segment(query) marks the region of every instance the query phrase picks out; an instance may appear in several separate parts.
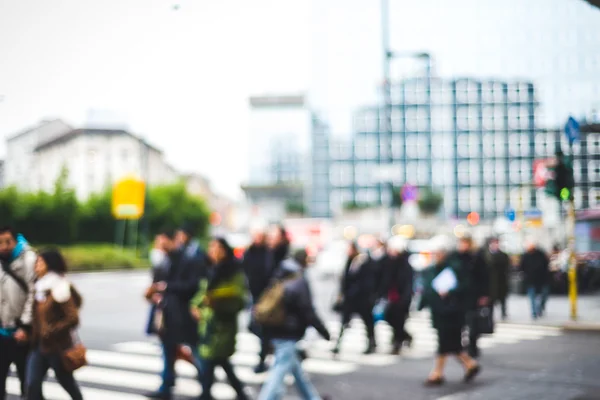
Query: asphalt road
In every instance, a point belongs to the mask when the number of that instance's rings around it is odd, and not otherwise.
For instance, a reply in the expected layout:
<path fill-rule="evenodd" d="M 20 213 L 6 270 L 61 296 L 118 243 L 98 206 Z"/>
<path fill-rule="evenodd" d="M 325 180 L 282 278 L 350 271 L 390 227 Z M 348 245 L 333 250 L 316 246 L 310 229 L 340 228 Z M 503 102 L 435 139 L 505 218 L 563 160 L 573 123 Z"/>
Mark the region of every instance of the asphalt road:
<path fill-rule="evenodd" d="M 455 361 L 447 364 L 447 385 L 435 389 L 425 388 L 422 384 L 430 369 L 435 346 L 435 333 L 431 330 L 426 314 L 414 314 L 407 327 L 415 337 L 415 345 L 398 358 L 385 355 L 390 332 L 386 325 L 378 326 L 377 333 L 380 344 L 379 354 L 372 356 L 360 355 L 366 343 L 361 323 L 354 323 L 342 348 L 342 355 L 334 361 L 329 352 L 330 343 L 311 339 L 306 343 L 310 358 L 304 365 L 319 392 L 341 400 L 411 399 L 452 400 L 481 399 L 523 400 L 527 399 L 564 400 L 600 399 L 600 382 L 597 377 L 600 369 L 600 335 L 591 333 L 567 333 L 558 329 L 529 325 L 499 324 L 495 335 L 484 340 L 484 354 L 481 360 L 483 373 L 472 385 L 461 384 L 463 372 Z M 73 276 L 72 280 L 85 297 L 81 335 L 90 350 L 90 366 L 78 371 L 77 378 L 84 389 L 84 397 L 88 400 L 112 399 L 121 400 L 142 400 L 140 393 L 156 388 L 161 365 L 156 345 L 143 333 L 148 307 L 142 295 L 149 281 L 146 273 L 99 273 Z M 252 367 L 256 361 L 257 341 L 251 334 L 242 332 L 238 338 L 239 351 L 233 359 L 242 379 L 256 392 L 266 377 L 253 374 Z M 329 310 L 332 299 L 337 289 L 335 280 L 322 279 L 313 271 L 312 288 L 318 310 L 335 335 L 337 316 Z M 180 365 L 177 398 L 186 399 L 197 397 L 199 390 L 190 365 Z M 48 399 L 69 399 L 51 379 L 44 389 Z M 227 384 L 219 381 L 212 393 L 218 399 L 235 398 Z M 10 393 L 17 394 L 16 379 L 9 378 Z M 297 398 L 291 387 L 287 399 Z M 242 328 L 246 325 L 242 317 Z"/>

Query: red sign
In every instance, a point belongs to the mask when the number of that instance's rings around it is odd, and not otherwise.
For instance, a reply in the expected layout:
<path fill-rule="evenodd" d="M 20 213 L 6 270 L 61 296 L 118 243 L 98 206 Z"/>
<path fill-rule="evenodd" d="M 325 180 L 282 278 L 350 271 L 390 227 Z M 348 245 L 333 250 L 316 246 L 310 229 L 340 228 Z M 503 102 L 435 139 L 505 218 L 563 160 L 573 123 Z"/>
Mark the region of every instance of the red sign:
<path fill-rule="evenodd" d="M 545 186 L 547 181 L 550 177 L 550 172 L 547 167 L 549 161 L 545 159 L 538 159 L 533 161 L 533 180 L 536 187 L 541 188 Z"/>

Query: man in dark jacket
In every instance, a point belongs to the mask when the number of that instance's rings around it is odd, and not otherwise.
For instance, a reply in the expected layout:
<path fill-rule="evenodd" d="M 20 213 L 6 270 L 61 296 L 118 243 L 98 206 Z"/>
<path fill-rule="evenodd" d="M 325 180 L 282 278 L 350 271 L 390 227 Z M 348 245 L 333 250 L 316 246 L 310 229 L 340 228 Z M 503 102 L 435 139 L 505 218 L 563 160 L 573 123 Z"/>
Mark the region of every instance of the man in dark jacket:
<path fill-rule="evenodd" d="M 500 250 L 499 241 L 497 237 L 492 237 L 489 241 L 487 248 L 482 249 L 482 258 L 489 276 L 489 303 L 493 310 L 496 303 L 499 302 L 501 306 L 502 318 L 504 321 L 507 317 L 507 308 L 506 304 L 507 300 L 510 274 L 510 259 L 508 255 Z"/>
<path fill-rule="evenodd" d="M 266 235 L 264 231 L 256 229 L 253 235 L 253 242 L 245 252 L 242 264 L 247 280 L 250 293 L 252 297 L 252 303 L 256 304 L 267 287 L 271 278 L 272 273 L 271 269 L 272 257 L 271 253 L 266 241 Z M 252 318 L 250 325 L 250 331 L 257 335 L 261 340 L 261 348 L 259 362 L 255 369 L 255 373 L 261 373 L 267 370 L 265 362 L 269 348 L 269 344 L 268 340 L 264 335 L 260 326 Z"/>
<path fill-rule="evenodd" d="M 197 231 L 191 223 L 186 223 L 176 232 L 175 239 L 176 244 L 182 251 L 185 258 L 197 258 L 196 262 L 199 262 L 204 265 L 207 263 L 206 257 L 207 257 L 200 244 L 199 240 L 195 238 Z"/>
<path fill-rule="evenodd" d="M 532 318 L 536 319 L 542 316 L 545 311 L 545 306 L 549 292 L 549 288 L 551 277 L 549 257 L 541 250 L 537 246 L 533 239 L 528 239 L 525 246 L 526 252 L 521 256 L 520 268 L 524 273 L 524 281 L 531 304 Z"/>
<path fill-rule="evenodd" d="M 349 246 L 348 258 L 341 284 L 340 293 L 338 301 L 342 304 L 342 324 L 335 348 L 333 349 L 334 354 L 339 353 L 344 331 L 349 324 L 354 314 L 358 314 L 362 319 L 367 331 L 368 345 L 365 354 L 370 354 L 374 352 L 376 347 L 374 325 L 374 321 L 372 313 L 375 297 L 377 297 L 376 276 L 379 272 L 379 267 L 374 260 L 365 254 L 359 252 L 356 244 L 352 243 Z"/>
<path fill-rule="evenodd" d="M 182 344 L 195 348 L 197 341 L 197 325 L 189 311 L 189 303 L 196 292 L 202 275 L 206 270 L 206 266 L 199 257 L 186 257 L 184 248 L 178 246 L 172 233 L 164 231 L 162 241 L 164 249 L 167 253 L 169 267 L 164 281 L 154 283 L 151 289 L 154 293 L 151 298 L 154 303 L 162 310 L 163 318 L 163 327 L 160 337 L 163 350 L 164 368 L 161 376 L 163 381 L 159 391 L 146 395 L 150 398 L 161 399 L 171 399 L 171 391 L 175 383 L 175 364 L 178 349 Z"/>
<path fill-rule="evenodd" d="M 307 266 L 307 253 L 302 250 L 296 253 L 293 259 L 284 260 L 277 272 L 274 280 L 286 280 L 283 298 L 286 314 L 284 323 L 280 326 L 267 328 L 267 335 L 271 339 L 275 349 L 275 362 L 271 369 L 268 380 L 263 386 L 259 396 L 259 400 L 272 400 L 279 399 L 283 388 L 284 378 L 290 373 L 294 376 L 297 389 L 305 400 L 316 400 L 321 399 L 304 373 L 296 346 L 298 341 L 303 338 L 308 327 L 314 327 L 326 340 L 330 340 L 330 335 L 322 321 L 316 314 L 309 285 L 303 274 L 304 270 Z"/>
<path fill-rule="evenodd" d="M 480 354 L 480 350 L 476 344 L 480 335 L 477 329 L 477 312 L 478 308 L 488 305 L 489 301 L 489 278 L 481 253 L 473 251 L 473 241 L 471 237 L 465 236 L 459 240 L 457 251 L 452 257 L 456 258 L 459 262 L 461 267 L 467 273 L 466 302 L 465 307 L 467 311 L 466 318 L 469 330 L 469 343 L 468 352 L 471 357 L 478 358 Z"/>

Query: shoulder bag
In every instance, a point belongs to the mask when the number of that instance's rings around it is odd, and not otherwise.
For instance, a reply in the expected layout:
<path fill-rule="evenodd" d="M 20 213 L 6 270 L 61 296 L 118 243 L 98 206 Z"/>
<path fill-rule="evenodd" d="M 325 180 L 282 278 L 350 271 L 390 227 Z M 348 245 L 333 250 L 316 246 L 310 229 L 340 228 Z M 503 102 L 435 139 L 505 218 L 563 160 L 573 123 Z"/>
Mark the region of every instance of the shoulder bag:
<path fill-rule="evenodd" d="M 86 356 L 87 350 L 76 331 L 75 330 L 71 332 L 72 340 L 72 346 L 61 354 L 62 363 L 64 367 L 67 372 L 72 372 L 81 368 L 87 364 L 87 360 Z"/>

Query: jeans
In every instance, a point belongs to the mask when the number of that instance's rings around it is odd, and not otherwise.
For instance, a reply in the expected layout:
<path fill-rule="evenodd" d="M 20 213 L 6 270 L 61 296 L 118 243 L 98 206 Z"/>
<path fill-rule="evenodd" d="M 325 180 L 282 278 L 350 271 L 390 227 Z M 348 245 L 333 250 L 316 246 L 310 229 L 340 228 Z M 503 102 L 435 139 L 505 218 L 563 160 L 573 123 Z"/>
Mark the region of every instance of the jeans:
<path fill-rule="evenodd" d="M 195 363 L 201 372 L 199 374 L 199 380 L 202 386 L 202 392 L 199 400 L 212 400 L 211 389 L 214 382 L 214 377 L 215 367 L 220 366 L 225 372 L 229 382 L 236 392 L 238 400 L 247 400 L 248 398 L 245 393 L 243 384 L 234 372 L 233 366 L 228 359 L 220 360 L 212 360 L 197 358 Z M 194 354 L 197 356 L 198 352 Z"/>
<path fill-rule="evenodd" d="M 176 374 L 175 369 L 176 355 L 177 345 L 163 342 L 162 344 L 163 356 L 163 370 L 161 376 L 162 380 L 162 384 L 158 392 L 165 393 L 170 393 L 171 390 L 175 385 Z"/>
<path fill-rule="evenodd" d="M 313 386 L 305 375 L 298 357 L 296 346 L 297 341 L 277 339 L 272 341 L 275 349 L 275 360 L 274 364 L 271 368 L 270 374 L 261 391 L 258 398 L 260 400 L 277 400 L 281 398 L 284 391 L 284 380 L 286 375 L 290 373 L 294 376 L 296 386 L 301 395 L 304 400 L 319 400 L 321 399 Z"/>
<path fill-rule="evenodd" d="M 26 368 L 29 349 L 28 344 L 23 345 L 19 344 L 11 337 L 0 336 L 0 400 L 4 400 L 6 397 L 6 380 L 10 369 L 10 365 L 14 363 L 17 369 L 17 372 L 21 385 L 22 396 L 26 393 Z"/>
<path fill-rule="evenodd" d="M 70 396 L 74 400 L 83 400 L 81 392 L 71 372 L 66 371 L 62 364 L 62 360 L 59 354 L 54 353 L 46 354 L 42 353 L 38 348 L 31 353 L 27 367 L 27 396 L 28 400 L 42 400 L 42 385 L 49 367 L 53 369 L 58 382 Z"/>
<path fill-rule="evenodd" d="M 537 286 L 529 286 L 527 290 L 531 305 L 532 317 L 536 318 L 540 317 L 544 313 L 547 300 L 549 295 L 550 289 L 549 285 L 545 285 L 540 288 L 535 287 Z"/>

